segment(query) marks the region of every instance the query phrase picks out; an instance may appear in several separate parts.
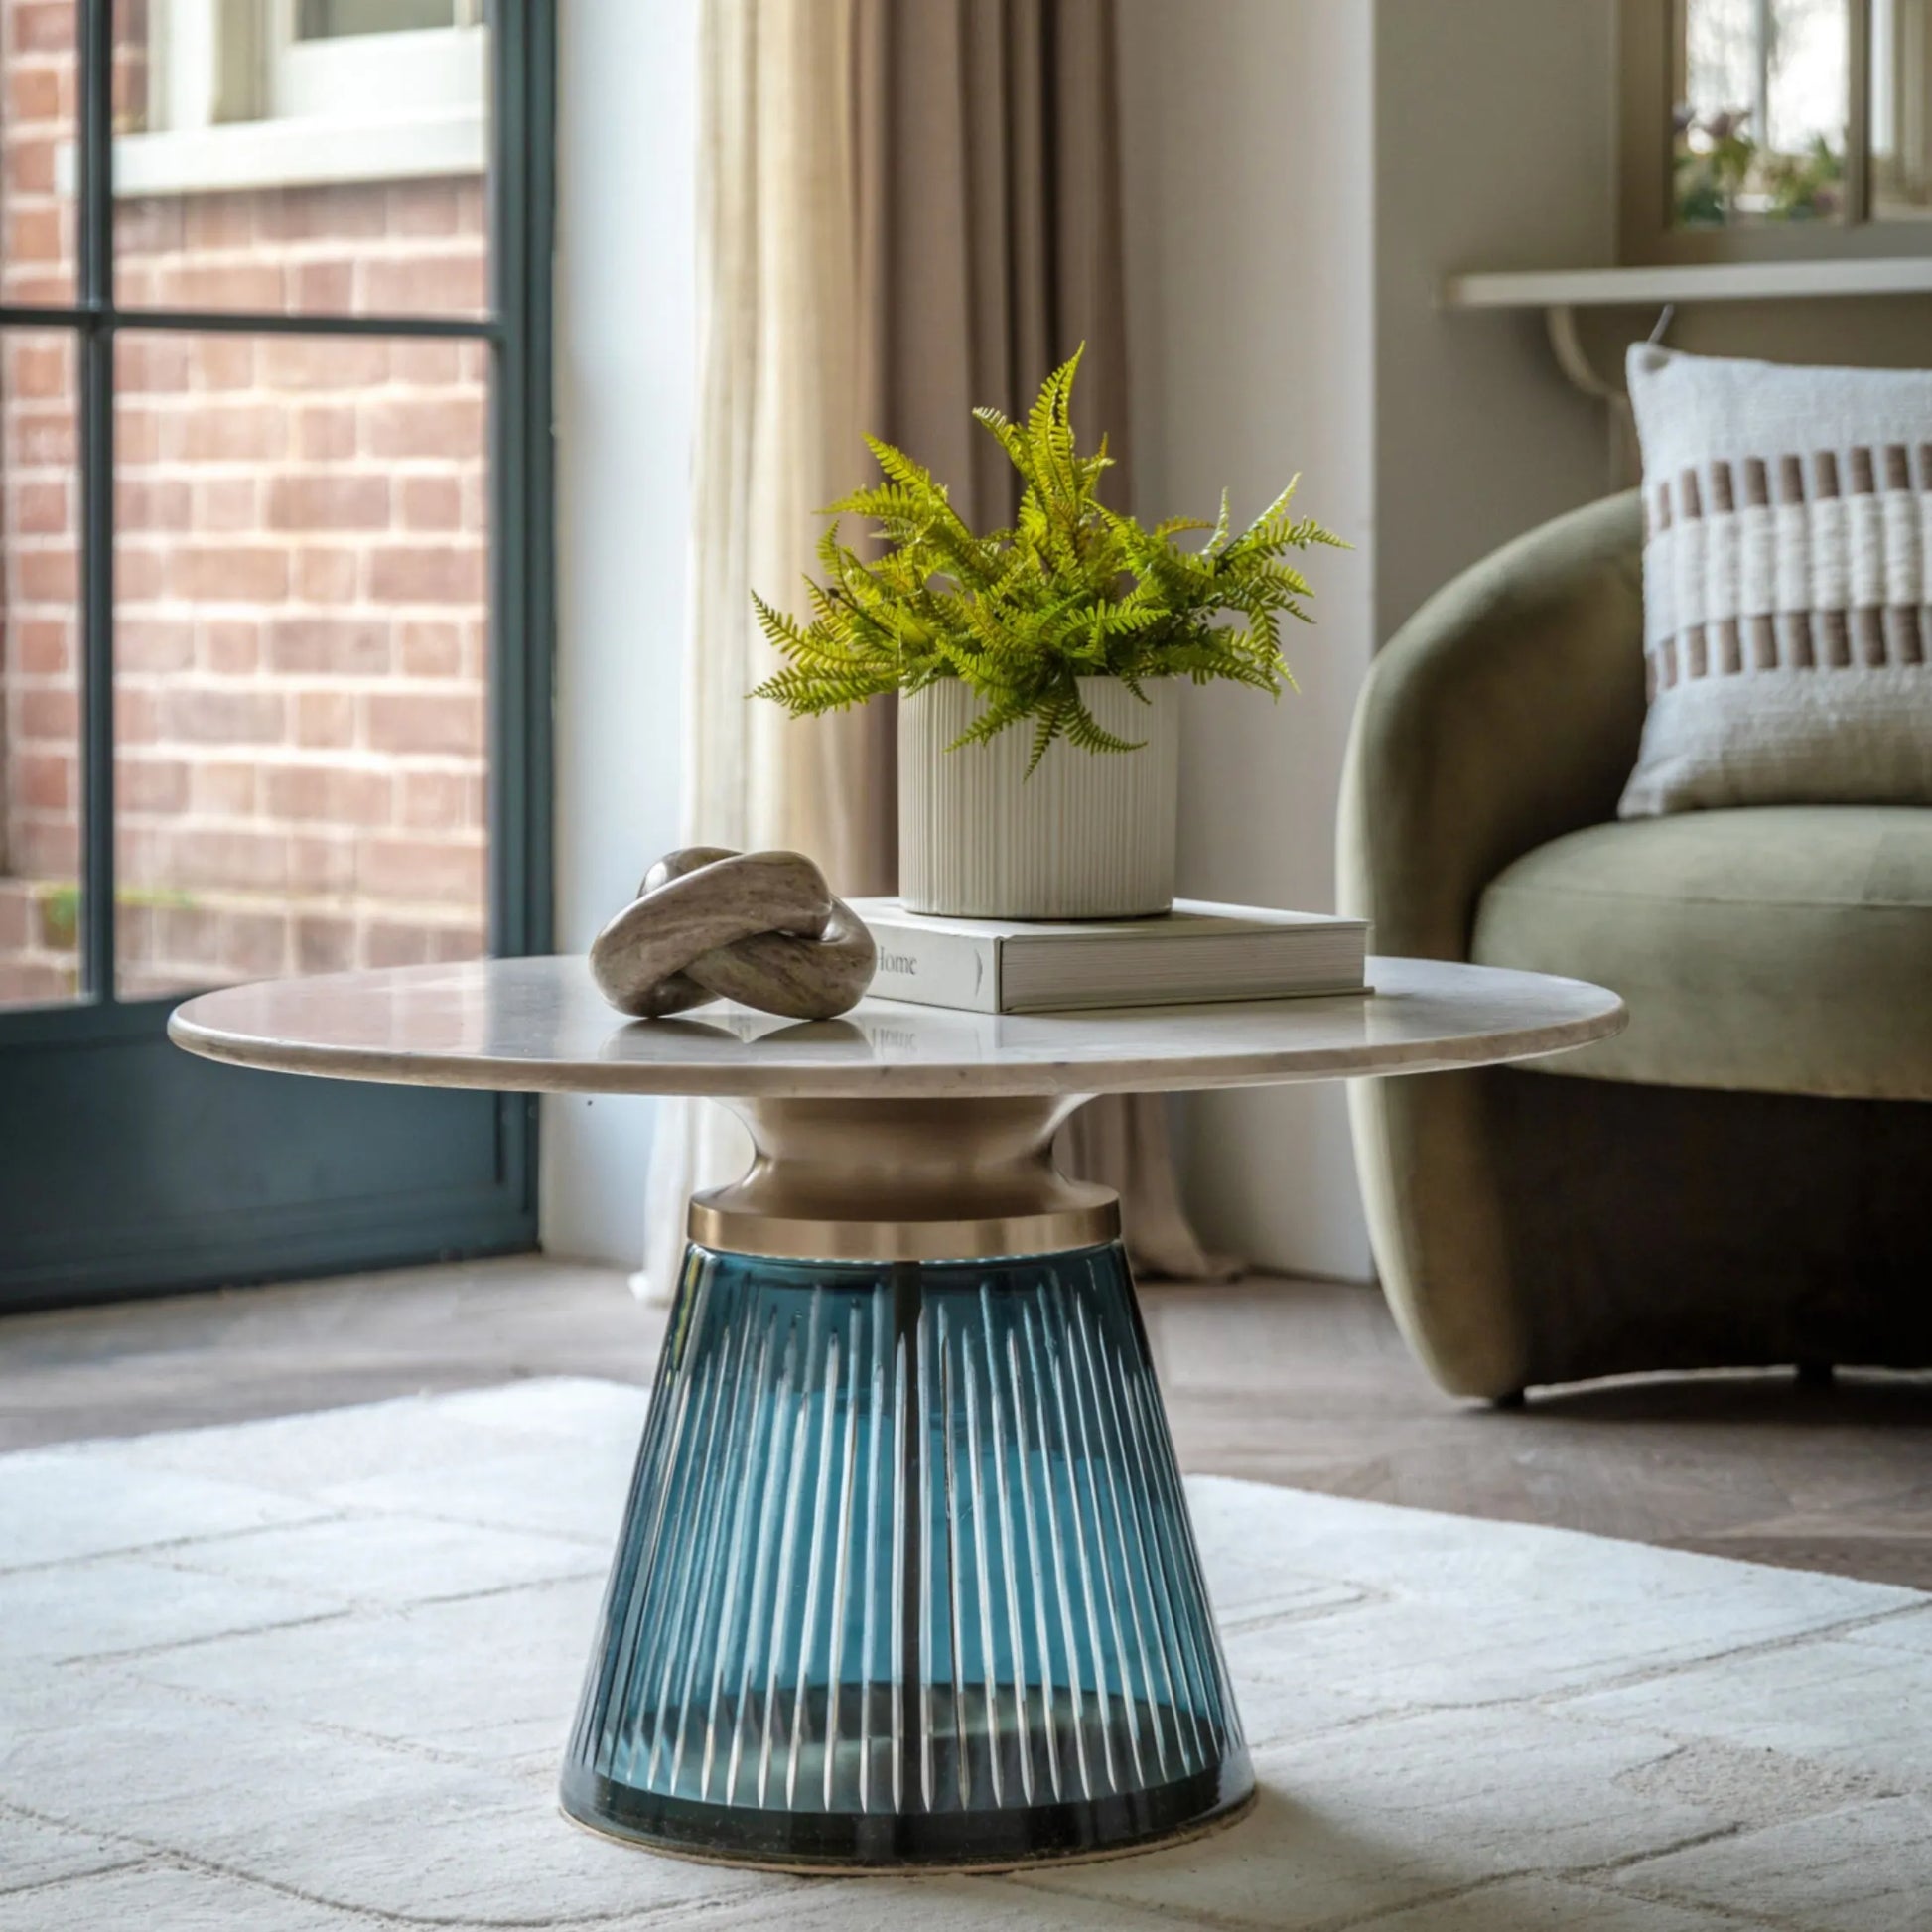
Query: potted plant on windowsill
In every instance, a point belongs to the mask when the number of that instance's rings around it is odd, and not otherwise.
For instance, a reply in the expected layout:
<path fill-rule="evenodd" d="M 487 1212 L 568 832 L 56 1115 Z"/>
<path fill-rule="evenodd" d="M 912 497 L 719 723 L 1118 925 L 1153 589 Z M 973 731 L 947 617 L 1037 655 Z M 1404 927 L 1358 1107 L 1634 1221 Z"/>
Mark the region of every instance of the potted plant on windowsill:
<path fill-rule="evenodd" d="M 1294 483 L 1243 532 L 1231 531 L 1225 494 L 1216 523 L 1177 517 L 1149 528 L 1098 501 L 1107 449 L 1081 456 L 1069 421 L 1078 352 L 1047 378 L 1024 425 L 988 408 L 973 412 L 1017 469 L 1024 484 L 1013 528 L 973 532 L 926 470 L 891 445 L 868 439 L 885 480 L 834 504 L 818 553 L 824 581 L 808 583 L 811 619 L 802 622 L 756 599 L 759 621 L 786 664 L 754 693 L 808 716 L 898 693 L 899 888 L 907 909 L 944 915 L 1051 919 L 1135 916 L 1169 910 L 1173 888 L 1180 681 L 1234 680 L 1276 697 L 1292 677 L 1279 645 L 1282 619 L 1306 620 L 1310 586 L 1285 556 L 1338 538 L 1290 510 Z M 838 517 L 849 514 L 874 520 L 884 544 L 869 558 L 840 542 Z M 1208 531 L 1198 550 L 1175 538 Z"/>

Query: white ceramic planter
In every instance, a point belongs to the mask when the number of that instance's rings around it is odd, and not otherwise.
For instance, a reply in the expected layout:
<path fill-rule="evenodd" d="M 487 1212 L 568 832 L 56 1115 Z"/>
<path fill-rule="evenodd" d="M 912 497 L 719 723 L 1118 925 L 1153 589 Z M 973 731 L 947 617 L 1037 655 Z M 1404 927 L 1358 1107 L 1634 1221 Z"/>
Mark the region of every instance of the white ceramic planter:
<path fill-rule="evenodd" d="M 1144 705 L 1114 679 L 1082 678 L 1082 698 L 1103 728 L 1144 745 L 1132 754 L 1090 754 L 1060 741 L 1051 747 L 1030 779 L 1026 775 L 1033 732 L 1023 722 L 986 743 L 946 750 L 981 712 L 983 702 L 957 679 L 943 680 L 900 702 L 898 713 L 899 873 L 901 897 L 909 910 L 944 915 L 1053 920 L 1134 916 L 1166 912 L 1173 903 L 1178 767 L 1178 680 L 1157 679 L 1143 686 L 1151 702 Z"/>

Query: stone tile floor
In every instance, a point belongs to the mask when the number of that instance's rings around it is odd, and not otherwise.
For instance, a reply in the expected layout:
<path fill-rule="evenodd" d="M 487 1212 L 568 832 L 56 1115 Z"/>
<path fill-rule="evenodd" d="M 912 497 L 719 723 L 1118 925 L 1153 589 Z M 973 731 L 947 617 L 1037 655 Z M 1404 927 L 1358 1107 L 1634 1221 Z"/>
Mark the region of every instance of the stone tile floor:
<path fill-rule="evenodd" d="M 1636 1379 L 1535 1394 L 1527 1411 L 1506 1415 L 1442 1396 L 1412 1362 L 1377 1293 L 1352 1285 L 1256 1277 L 1228 1287 L 1155 1286 L 1142 1299 L 1184 1468 L 1464 1514 L 1529 1521 L 1932 1589 L 1932 1374 L 1847 1373 L 1833 1389 L 1802 1389 L 1781 1373 Z M 621 1270 L 520 1257 L 0 1319 L 0 1449 L 312 1410 L 394 1395 L 559 1373 L 648 1380 L 664 1313 L 632 1299 Z"/>
<path fill-rule="evenodd" d="M 0 1932 L 76 1927 L 341 1932 L 359 1926 L 949 1928 L 1193 1926 L 1315 1932 L 1925 1932 L 1932 1912 L 1932 1599 L 1902 1587 L 1208 1477 L 1189 1485 L 1263 1787 L 1257 1811 L 1228 1833 L 1164 1854 L 1007 1878 L 787 1880 L 663 1861 L 567 1828 L 552 1789 L 644 1402 L 638 1389 L 605 1381 L 539 1380 L 196 1431 L 30 1449 L 0 1459 Z"/>

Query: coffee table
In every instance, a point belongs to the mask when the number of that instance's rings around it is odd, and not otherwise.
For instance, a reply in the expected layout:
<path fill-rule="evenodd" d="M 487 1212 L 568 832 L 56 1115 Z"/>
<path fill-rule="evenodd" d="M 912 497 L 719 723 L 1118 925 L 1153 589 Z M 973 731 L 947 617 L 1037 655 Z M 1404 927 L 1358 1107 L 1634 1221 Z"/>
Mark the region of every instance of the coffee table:
<path fill-rule="evenodd" d="M 656 1022 L 626 1022 L 603 1004 L 581 959 L 533 958 L 342 974 L 225 989 L 188 1001 L 170 1022 L 178 1045 L 218 1060 L 298 1074 L 490 1089 L 708 1095 L 740 1113 L 757 1150 L 744 1177 L 691 1203 L 688 1247 L 562 1784 L 564 1810 L 589 1827 L 686 1855 L 792 1868 L 996 1865 L 1111 1854 L 1211 1829 L 1250 1802 L 1254 1784 L 1109 1190 L 1058 1173 L 1049 1144 L 1066 1115 L 1091 1095 L 1422 1072 L 1539 1056 L 1611 1035 L 1625 1022 L 1615 995 L 1575 981 L 1452 963 L 1376 959 L 1371 996 L 997 1018 L 868 999 L 843 1020 L 797 1024 L 723 1005 Z"/>

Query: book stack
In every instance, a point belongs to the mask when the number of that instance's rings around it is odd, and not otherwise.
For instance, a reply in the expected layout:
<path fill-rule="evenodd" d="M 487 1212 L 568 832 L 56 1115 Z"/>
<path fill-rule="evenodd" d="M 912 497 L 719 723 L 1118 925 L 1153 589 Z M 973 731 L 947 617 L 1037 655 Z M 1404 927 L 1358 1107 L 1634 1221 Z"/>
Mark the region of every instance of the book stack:
<path fill-rule="evenodd" d="M 1181 899 L 1166 915 L 1117 921 L 1040 922 L 942 917 L 908 912 L 897 898 L 859 898 L 850 903 L 874 935 L 880 957 L 870 991 L 875 997 L 993 1014 L 1020 1014 L 1115 1007 L 1267 1000 L 1364 992 L 1367 925 L 1358 919 Z"/>

